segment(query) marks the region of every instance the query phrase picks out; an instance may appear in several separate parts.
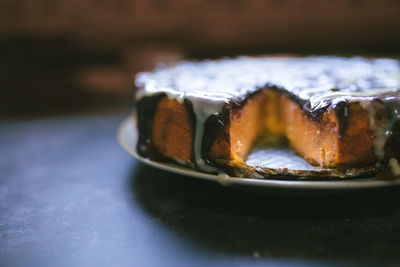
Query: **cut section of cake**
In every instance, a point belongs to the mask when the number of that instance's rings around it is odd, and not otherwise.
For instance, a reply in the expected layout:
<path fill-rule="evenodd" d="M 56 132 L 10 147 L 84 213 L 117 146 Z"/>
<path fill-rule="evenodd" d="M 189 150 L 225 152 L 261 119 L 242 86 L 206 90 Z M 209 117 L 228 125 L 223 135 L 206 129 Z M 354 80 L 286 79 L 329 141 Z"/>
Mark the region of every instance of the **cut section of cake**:
<path fill-rule="evenodd" d="M 361 173 L 345 171 L 351 168 L 370 169 L 400 156 L 400 66 L 398 60 L 330 57 L 241 57 L 236 59 L 227 59 L 196 62 L 183 62 L 170 66 L 161 66 L 153 72 L 137 74 L 136 85 L 139 89 L 136 96 L 139 137 L 137 149 L 141 156 L 157 160 L 169 159 L 205 172 L 218 172 L 223 171 L 235 176 L 268 177 L 275 173 L 249 167 L 245 162 L 255 142 L 264 136 L 284 136 L 295 151 L 310 163 L 323 169 L 344 170 L 347 177 Z M 332 171 L 328 176 L 337 173 Z"/>

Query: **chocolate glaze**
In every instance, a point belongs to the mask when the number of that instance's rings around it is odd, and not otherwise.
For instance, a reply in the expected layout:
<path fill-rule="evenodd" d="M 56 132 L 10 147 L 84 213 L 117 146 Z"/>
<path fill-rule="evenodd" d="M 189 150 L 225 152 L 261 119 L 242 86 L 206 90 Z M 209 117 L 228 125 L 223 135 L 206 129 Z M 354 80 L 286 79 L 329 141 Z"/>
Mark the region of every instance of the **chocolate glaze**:
<path fill-rule="evenodd" d="M 348 103 L 345 101 L 343 101 L 336 104 L 336 110 L 339 126 L 339 131 L 338 135 L 341 139 L 344 135 L 348 127 L 349 123 L 350 111 Z"/>
<path fill-rule="evenodd" d="M 205 159 L 207 164 L 214 165 L 214 163 L 210 160 L 209 156 L 209 152 L 215 138 L 222 132 L 225 139 L 229 144 L 230 140 L 230 136 L 226 126 L 229 120 L 229 107 L 230 106 L 226 105 L 221 113 L 216 115 L 214 114 L 209 117 L 205 122 L 204 129 L 205 127 L 205 133 L 202 141 L 202 145 L 201 156 Z"/>
<path fill-rule="evenodd" d="M 143 97 L 138 101 L 136 106 L 137 110 L 138 128 L 139 134 L 137 148 L 138 154 L 143 157 L 161 161 L 167 160 L 158 150 L 155 146 L 152 140 L 152 134 L 153 120 L 157 105 L 162 98 L 166 97 L 166 93 L 158 93 L 151 96 Z"/>
<path fill-rule="evenodd" d="M 155 158 L 157 152 L 150 139 L 152 118 L 158 101 L 163 97 L 173 98 L 187 107 L 194 145 L 197 138 L 201 138 L 197 143 L 202 144 L 200 152 L 193 145 L 192 160 L 198 169 L 204 169 L 203 160 L 208 165 L 212 164 L 208 157 L 208 153 L 213 139 L 220 133 L 225 131 L 231 111 L 239 109 L 250 99 L 264 89 L 275 90 L 286 95 L 293 101 L 298 104 L 306 115 L 315 120 L 319 120 L 327 110 L 332 109 L 336 111 L 339 122 L 339 139 L 345 134 L 349 120 L 349 105 L 354 102 L 363 102 L 366 107 L 369 102 L 377 100 L 387 103 L 388 117 L 388 135 L 392 134 L 392 128 L 400 118 L 400 66 L 398 61 L 390 59 L 379 59 L 324 57 L 291 58 L 285 57 L 242 57 L 235 59 L 226 59 L 213 61 L 191 62 L 183 62 L 173 66 L 163 66 L 151 73 L 142 73 L 137 76 L 136 83 L 140 90 L 138 92 L 139 138 L 138 151 L 142 156 Z M 229 142 L 229 133 L 225 132 L 225 137 Z M 199 125 L 205 129 L 198 129 Z"/>
<path fill-rule="evenodd" d="M 196 125 L 196 116 L 194 112 L 192 103 L 187 99 L 185 99 L 184 102 L 184 104 L 188 114 L 188 121 L 190 126 L 192 139 L 192 145 L 193 145 L 195 141 Z M 192 147 L 191 156 L 191 163 L 192 161 L 195 165 L 196 167 L 196 163 L 194 150 Z"/>

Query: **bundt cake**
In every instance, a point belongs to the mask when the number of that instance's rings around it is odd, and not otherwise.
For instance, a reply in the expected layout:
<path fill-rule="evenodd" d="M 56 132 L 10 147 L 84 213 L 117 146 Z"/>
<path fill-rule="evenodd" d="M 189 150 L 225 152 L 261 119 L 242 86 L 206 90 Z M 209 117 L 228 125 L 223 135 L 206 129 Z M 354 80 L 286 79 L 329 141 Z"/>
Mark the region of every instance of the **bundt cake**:
<path fill-rule="evenodd" d="M 235 176 L 268 177 L 274 174 L 247 166 L 246 159 L 256 141 L 267 135 L 285 136 L 294 151 L 310 163 L 323 169 L 344 170 L 350 168 L 363 168 L 380 165 L 391 160 L 391 165 L 397 168 L 400 149 L 400 62 L 393 59 L 378 59 L 330 57 L 269 57 L 241 57 L 234 59 L 209 60 L 196 62 L 187 61 L 168 66 L 160 66 L 152 72 L 138 73 L 135 83 L 138 88 L 136 96 L 137 122 L 139 133 L 137 151 L 141 156 L 155 160 L 172 160 L 205 172 L 218 172 L 223 171 Z"/>

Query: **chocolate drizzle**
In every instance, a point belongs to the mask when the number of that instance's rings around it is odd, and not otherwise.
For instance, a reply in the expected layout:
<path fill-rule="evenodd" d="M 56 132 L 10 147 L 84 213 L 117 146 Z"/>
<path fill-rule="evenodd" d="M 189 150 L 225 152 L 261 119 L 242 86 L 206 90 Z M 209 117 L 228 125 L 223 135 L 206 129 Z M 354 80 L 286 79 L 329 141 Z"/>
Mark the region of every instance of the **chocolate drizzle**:
<path fill-rule="evenodd" d="M 157 160 L 165 160 L 165 157 L 163 157 L 155 146 L 152 140 L 152 133 L 153 121 L 157 105 L 163 97 L 167 97 L 165 93 L 159 93 L 152 96 L 142 97 L 137 103 L 137 112 L 139 135 L 137 147 L 138 154 L 143 157 L 152 159 Z"/>
<path fill-rule="evenodd" d="M 202 142 L 202 146 L 201 155 L 205 160 L 207 164 L 214 165 L 210 158 L 209 152 L 214 141 L 217 136 L 222 132 L 225 139 L 229 144 L 230 140 L 230 136 L 226 128 L 229 118 L 229 112 L 227 107 L 225 106 L 222 113 L 216 114 L 211 115 L 205 122 L 204 126 L 205 132 Z"/>
<path fill-rule="evenodd" d="M 338 134 L 339 138 L 342 138 L 344 135 L 349 125 L 349 123 L 350 111 L 348 103 L 344 101 L 340 101 L 342 102 L 337 103 L 335 108 L 336 110 L 339 126 L 339 130 Z"/>
<path fill-rule="evenodd" d="M 192 141 L 191 160 L 195 165 L 197 167 L 195 161 L 196 163 L 196 158 L 194 146 L 193 144 L 195 143 L 196 127 L 196 116 L 194 112 L 192 103 L 187 99 L 184 100 L 184 105 L 185 105 L 188 117 L 188 121 L 190 126 Z"/>

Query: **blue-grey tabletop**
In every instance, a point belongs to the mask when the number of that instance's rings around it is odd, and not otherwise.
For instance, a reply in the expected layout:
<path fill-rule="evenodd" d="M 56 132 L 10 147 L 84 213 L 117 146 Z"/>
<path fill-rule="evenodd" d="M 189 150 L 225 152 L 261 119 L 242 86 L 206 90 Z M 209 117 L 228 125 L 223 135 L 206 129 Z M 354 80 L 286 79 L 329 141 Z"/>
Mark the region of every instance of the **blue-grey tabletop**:
<path fill-rule="evenodd" d="M 345 192 L 334 194 L 308 195 L 277 194 L 273 192 L 239 187 L 224 187 L 216 183 L 166 172 L 145 165 L 130 157 L 119 145 L 116 139 L 117 126 L 129 113 L 125 110 L 97 110 L 89 113 L 62 115 L 36 119 L 1 120 L 0 129 L 0 265 L 5 266 L 219 266 L 269 265 L 278 266 L 365 265 L 400 264 L 400 187 Z"/>

